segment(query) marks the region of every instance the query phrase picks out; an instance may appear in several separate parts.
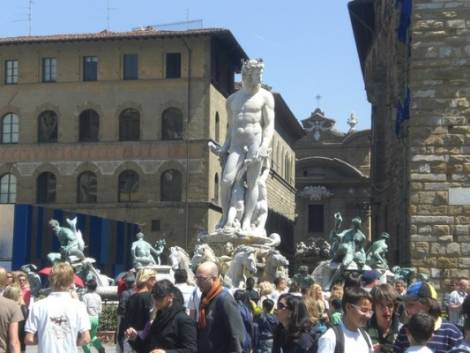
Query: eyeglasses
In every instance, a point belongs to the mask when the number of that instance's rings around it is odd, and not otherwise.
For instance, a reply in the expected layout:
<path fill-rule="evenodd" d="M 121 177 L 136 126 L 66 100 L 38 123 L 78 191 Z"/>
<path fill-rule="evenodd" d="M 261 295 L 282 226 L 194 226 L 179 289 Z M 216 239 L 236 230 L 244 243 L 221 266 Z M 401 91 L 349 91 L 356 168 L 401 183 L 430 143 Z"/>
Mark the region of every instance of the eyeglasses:
<path fill-rule="evenodd" d="M 389 303 L 383 304 L 385 303 L 378 303 L 377 305 L 383 310 L 388 309 L 389 311 L 393 311 L 394 307 L 395 307 L 393 303 Z"/>
<path fill-rule="evenodd" d="M 202 282 L 207 280 L 211 278 L 212 277 L 197 276 L 195 276 L 196 280 Z"/>
<path fill-rule="evenodd" d="M 277 309 L 279 310 L 283 310 L 288 309 L 287 305 L 281 302 L 280 301 L 277 305 Z"/>
<path fill-rule="evenodd" d="M 359 306 L 351 303 L 350 305 L 360 312 L 362 314 L 368 316 L 372 316 L 374 312 L 372 309 L 364 308 L 362 308 Z"/>

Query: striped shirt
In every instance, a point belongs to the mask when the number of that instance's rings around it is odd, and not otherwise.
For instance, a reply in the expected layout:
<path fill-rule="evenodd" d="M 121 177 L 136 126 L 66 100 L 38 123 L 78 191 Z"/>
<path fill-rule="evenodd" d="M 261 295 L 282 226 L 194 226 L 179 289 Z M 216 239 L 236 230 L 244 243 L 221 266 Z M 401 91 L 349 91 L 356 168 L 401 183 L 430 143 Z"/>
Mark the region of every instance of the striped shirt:
<path fill-rule="evenodd" d="M 444 321 L 443 320 L 440 326 L 433 334 L 431 338 L 428 342 L 426 346 L 431 349 L 435 353 L 445 353 L 451 349 L 461 344 L 463 337 L 462 333 L 454 324 Z M 393 353 L 404 353 L 406 349 L 410 346 L 406 333 L 406 324 L 400 330 L 397 338 L 395 342 L 394 349 Z"/>

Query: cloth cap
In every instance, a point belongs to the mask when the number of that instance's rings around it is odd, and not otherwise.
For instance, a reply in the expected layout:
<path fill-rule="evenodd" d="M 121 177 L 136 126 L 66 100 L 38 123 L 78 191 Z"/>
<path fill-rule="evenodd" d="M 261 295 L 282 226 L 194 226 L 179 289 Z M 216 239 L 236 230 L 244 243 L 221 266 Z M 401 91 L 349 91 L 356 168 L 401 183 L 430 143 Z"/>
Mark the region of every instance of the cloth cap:
<path fill-rule="evenodd" d="M 364 271 L 361 277 L 361 281 L 365 283 L 366 285 L 370 284 L 376 280 L 380 279 L 382 275 L 380 272 L 372 270 L 366 270 L 368 271 Z"/>
<path fill-rule="evenodd" d="M 437 300 L 438 298 L 436 290 L 428 283 L 420 281 L 418 281 L 409 286 L 406 293 L 403 297 L 404 300 L 415 300 L 423 298 L 427 298 Z"/>

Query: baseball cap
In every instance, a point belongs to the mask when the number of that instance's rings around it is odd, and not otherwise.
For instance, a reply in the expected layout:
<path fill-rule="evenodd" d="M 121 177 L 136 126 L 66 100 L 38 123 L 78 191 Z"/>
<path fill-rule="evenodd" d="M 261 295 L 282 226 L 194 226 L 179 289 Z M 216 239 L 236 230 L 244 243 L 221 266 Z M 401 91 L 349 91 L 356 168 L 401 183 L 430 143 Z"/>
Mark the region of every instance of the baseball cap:
<path fill-rule="evenodd" d="M 427 298 L 437 300 L 438 298 L 436 290 L 435 290 L 431 284 L 425 282 L 419 281 L 418 281 L 409 286 L 406 293 L 403 297 L 404 300 L 416 300 L 422 298 Z"/>
<path fill-rule="evenodd" d="M 380 272 L 372 270 L 367 270 L 365 271 L 364 271 L 361 277 L 361 281 L 363 281 L 366 285 L 370 284 L 376 280 L 381 278 L 381 276 L 382 276 Z"/>

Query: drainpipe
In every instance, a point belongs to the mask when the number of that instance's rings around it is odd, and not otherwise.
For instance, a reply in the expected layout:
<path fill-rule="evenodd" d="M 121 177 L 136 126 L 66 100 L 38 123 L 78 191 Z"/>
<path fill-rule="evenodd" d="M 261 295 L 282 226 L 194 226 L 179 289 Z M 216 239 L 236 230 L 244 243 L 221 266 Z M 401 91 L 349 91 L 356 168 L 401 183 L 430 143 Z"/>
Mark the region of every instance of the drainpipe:
<path fill-rule="evenodd" d="M 188 59 L 187 70 L 188 74 L 187 83 L 187 114 L 186 127 L 184 131 L 185 138 L 184 138 L 186 150 L 186 157 L 185 190 L 185 249 L 188 250 L 189 242 L 189 231 L 190 233 L 189 224 L 189 201 L 188 203 L 189 195 L 189 183 L 190 179 L 189 176 L 190 172 L 189 165 L 190 158 L 189 153 L 189 126 L 191 119 L 191 98 L 192 60 L 192 50 L 188 44 L 185 38 L 181 38 L 187 50 Z"/>

